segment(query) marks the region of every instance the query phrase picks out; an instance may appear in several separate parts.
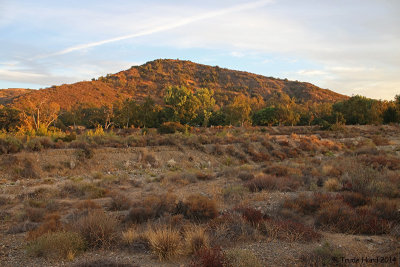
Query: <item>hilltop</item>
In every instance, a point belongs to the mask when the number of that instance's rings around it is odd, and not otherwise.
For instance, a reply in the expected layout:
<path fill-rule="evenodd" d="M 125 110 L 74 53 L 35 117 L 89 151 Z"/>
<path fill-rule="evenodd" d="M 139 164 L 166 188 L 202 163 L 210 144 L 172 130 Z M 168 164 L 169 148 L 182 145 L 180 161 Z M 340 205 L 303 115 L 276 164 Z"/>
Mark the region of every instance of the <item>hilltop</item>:
<path fill-rule="evenodd" d="M 348 97 L 326 89 L 322 89 L 310 83 L 280 79 L 239 71 L 199 64 L 188 61 L 166 59 L 151 61 L 139 66 L 134 66 L 127 70 L 89 81 L 85 81 L 57 86 L 39 90 L 21 91 L 17 93 L 0 94 L 0 103 L 7 104 L 16 107 L 22 107 L 26 101 L 38 102 L 42 101 L 58 103 L 62 109 L 68 110 L 80 103 L 95 106 L 99 106 L 128 98 L 132 98 L 139 101 L 150 95 L 157 103 L 161 103 L 164 90 L 169 85 L 183 85 L 195 89 L 205 87 L 214 90 L 217 103 L 225 103 L 235 95 L 241 93 L 251 96 L 261 95 L 266 100 L 275 92 L 282 92 L 294 97 L 300 102 L 310 101 L 315 102 L 334 102 L 348 98 Z"/>

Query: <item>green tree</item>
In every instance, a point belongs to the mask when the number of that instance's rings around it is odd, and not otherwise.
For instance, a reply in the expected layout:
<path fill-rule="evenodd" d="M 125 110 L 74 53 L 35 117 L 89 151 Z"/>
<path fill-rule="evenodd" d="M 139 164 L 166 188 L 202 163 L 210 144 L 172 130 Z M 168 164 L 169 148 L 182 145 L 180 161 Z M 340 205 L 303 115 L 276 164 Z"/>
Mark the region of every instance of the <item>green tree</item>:
<path fill-rule="evenodd" d="M 245 122 L 249 122 L 251 120 L 250 115 L 252 109 L 251 108 L 251 100 L 249 97 L 242 94 L 236 95 L 233 101 L 227 108 L 227 122 L 232 125 L 239 125 L 243 126 Z"/>
<path fill-rule="evenodd" d="M 214 111 L 215 107 L 214 91 L 206 88 L 201 88 L 196 91 L 195 96 L 198 100 L 199 104 L 197 120 L 201 122 L 205 128 L 208 124 L 213 111 Z"/>
<path fill-rule="evenodd" d="M 271 106 L 260 110 L 253 114 L 252 118 L 253 124 L 254 125 L 266 126 L 266 125 L 270 126 L 274 125 L 278 123 L 277 112 L 277 108 Z"/>
<path fill-rule="evenodd" d="M 164 101 L 168 109 L 172 110 L 172 120 L 181 122 L 183 124 L 188 124 L 197 117 L 200 104 L 197 98 L 192 92 L 191 90 L 183 86 L 172 86 L 167 88 L 164 98 Z"/>
<path fill-rule="evenodd" d="M 7 131 L 11 131 L 17 129 L 17 127 L 21 125 L 20 115 L 20 111 L 16 109 L 8 107 L 3 107 L 1 108 L 0 109 L 0 129 L 3 129 Z"/>

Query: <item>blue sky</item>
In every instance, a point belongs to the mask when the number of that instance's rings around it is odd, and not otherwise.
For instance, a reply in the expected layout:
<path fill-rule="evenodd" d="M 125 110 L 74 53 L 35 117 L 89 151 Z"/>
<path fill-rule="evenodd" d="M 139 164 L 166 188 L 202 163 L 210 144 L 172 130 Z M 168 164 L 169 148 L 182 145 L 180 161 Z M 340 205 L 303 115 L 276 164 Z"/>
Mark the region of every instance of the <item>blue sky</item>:
<path fill-rule="evenodd" d="M 117 1 L 90 0 L 48 1 L 0 0 L 0 88 L 40 88 L 85 80 L 116 72 L 159 58 L 183 59 L 205 64 L 252 72 L 263 75 L 309 82 L 348 95 L 359 94 L 378 99 L 393 99 L 396 94 L 400 94 L 400 0 L 249 0 L 189 1 L 177 0 Z"/>

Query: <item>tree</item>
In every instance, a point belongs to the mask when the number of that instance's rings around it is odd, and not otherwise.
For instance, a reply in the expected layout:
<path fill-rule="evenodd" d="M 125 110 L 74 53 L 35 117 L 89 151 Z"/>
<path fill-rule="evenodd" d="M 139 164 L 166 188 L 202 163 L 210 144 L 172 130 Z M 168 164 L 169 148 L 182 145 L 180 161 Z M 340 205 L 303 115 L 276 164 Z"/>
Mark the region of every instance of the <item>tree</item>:
<path fill-rule="evenodd" d="M 201 88 L 196 91 L 195 96 L 198 99 L 199 103 L 198 115 L 197 117 L 199 121 L 201 121 L 202 125 L 205 127 L 207 126 L 210 118 L 215 108 L 215 100 L 213 96 L 214 95 L 214 91 L 213 90 L 209 90 L 206 88 Z"/>
<path fill-rule="evenodd" d="M 42 130 L 47 130 L 50 125 L 58 118 L 58 114 L 60 110 L 60 106 L 56 103 L 53 102 L 47 103 L 45 99 L 38 103 L 35 103 L 29 100 L 24 103 L 24 107 L 21 111 L 21 119 L 22 123 L 21 127 L 29 130 L 33 130 L 37 131 Z"/>
<path fill-rule="evenodd" d="M 197 117 L 200 104 L 196 96 L 194 96 L 191 90 L 183 86 L 173 86 L 167 88 L 164 98 L 164 101 L 168 108 L 172 110 L 172 120 L 181 122 L 183 124 L 188 124 Z"/>
<path fill-rule="evenodd" d="M 235 97 L 233 101 L 230 105 L 229 104 L 226 110 L 227 114 L 227 122 L 231 125 L 238 125 L 243 126 L 245 122 L 247 122 L 251 120 L 250 116 L 251 110 L 251 100 L 249 97 L 242 94 L 240 94 L 236 96 Z"/>
<path fill-rule="evenodd" d="M 20 111 L 16 109 L 8 107 L 3 107 L 1 108 L 0 109 L 0 129 L 3 129 L 7 131 L 11 131 L 16 129 L 17 127 L 21 125 L 20 115 Z"/>
<path fill-rule="evenodd" d="M 268 107 L 263 109 L 262 109 L 253 114 L 252 118 L 253 122 L 253 125 L 267 126 L 266 125 L 270 126 L 274 125 L 278 123 L 277 112 L 277 108 L 273 107 Z"/>

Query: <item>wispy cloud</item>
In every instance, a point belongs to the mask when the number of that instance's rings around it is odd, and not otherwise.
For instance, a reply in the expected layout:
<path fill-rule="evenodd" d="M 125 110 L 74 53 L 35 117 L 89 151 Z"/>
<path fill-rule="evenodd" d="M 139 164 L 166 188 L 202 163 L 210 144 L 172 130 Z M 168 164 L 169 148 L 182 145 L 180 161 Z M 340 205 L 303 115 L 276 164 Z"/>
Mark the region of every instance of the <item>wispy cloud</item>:
<path fill-rule="evenodd" d="M 275 1 L 271 0 L 262 0 L 260 1 L 252 2 L 212 11 L 197 15 L 181 19 L 181 20 L 167 24 L 161 25 L 130 34 L 116 37 L 95 42 L 88 43 L 69 47 L 60 51 L 51 54 L 43 55 L 34 58 L 32 59 L 44 58 L 54 56 L 61 55 L 102 45 L 106 44 L 139 37 L 153 34 L 170 30 L 190 24 L 196 22 L 237 12 L 254 9 L 264 6 Z"/>

